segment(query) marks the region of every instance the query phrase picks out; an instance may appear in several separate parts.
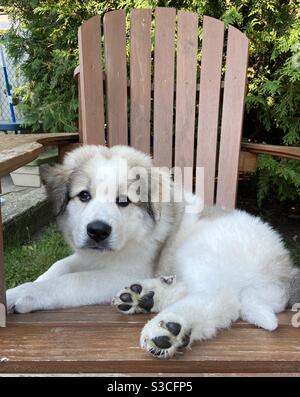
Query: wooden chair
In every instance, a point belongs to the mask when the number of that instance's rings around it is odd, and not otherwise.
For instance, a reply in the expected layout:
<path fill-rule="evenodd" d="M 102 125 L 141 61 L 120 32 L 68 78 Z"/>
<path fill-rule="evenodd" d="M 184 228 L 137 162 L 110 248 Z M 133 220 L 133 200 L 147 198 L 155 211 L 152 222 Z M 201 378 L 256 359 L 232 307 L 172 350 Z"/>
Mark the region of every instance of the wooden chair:
<path fill-rule="evenodd" d="M 248 41 L 245 35 L 232 26 L 225 32 L 223 22 L 204 16 L 200 78 L 198 83 L 198 14 L 167 8 L 156 8 L 155 13 L 155 26 L 153 30 L 152 11 L 146 9 L 132 10 L 130 17 L 130 70 L 127 70 L 126 23 L 125 10 L 108 12 L 103 19 L 104 46 L 100 40 L 102 36 L 100 16 L 96 16 L 83 23 L 79 30 L 80 67 L 74 72 L 79 84 L 80 114 L 79 142 L 91 144 L 129 144 L 148 153 L 152 153 L 156 166 L 196 166 L 205 168 L 204 198 L 207 204 L 216 204 L 231 208 L 235 206 L 238 170 L 250 171 L 255 169 L 256 154 L 268 153 L 281 157 L 300 159 L 300 148 L 247 144 L 241 144 L 248 51 Z M 299 329 L 291 327 L 293 312 L 281 313 L 279 329 L 271 333 L 242 322 L 237 322 L 232 329 L 221 332 L 216 339 L 194 345 L 192 351 L 168 361 L 157 360 L 139 349 L 139 334 L 149 315 L 125 316 L 118 313 L 112 308 L 104 305 L 56 311 L 7 316 L 7 327 L 0 329 L 0 372 L 39 373 L 43 372 L 142 373 L 220 373 L 300 373 Z M 72 149 L 78 138 L 78 134 L 40 134 L 40 135 L 0 136 L 0 177 L 34 159 L 45 145 L 59 144 L 61 154 Z M 0 268 L 0 319 L 5 326 L 5 298 L 3 256 L 1 251 Z M 196 192 L 200 192 L 201 175 L 196 174 Z M 193 179 L 191 174 L 187 179 L 188 187 L 192 189 Z M 225 68 L 225 79 L 222 83 L 222 68 Z M 152 82 L 152 66 L 155 74 Z"/>

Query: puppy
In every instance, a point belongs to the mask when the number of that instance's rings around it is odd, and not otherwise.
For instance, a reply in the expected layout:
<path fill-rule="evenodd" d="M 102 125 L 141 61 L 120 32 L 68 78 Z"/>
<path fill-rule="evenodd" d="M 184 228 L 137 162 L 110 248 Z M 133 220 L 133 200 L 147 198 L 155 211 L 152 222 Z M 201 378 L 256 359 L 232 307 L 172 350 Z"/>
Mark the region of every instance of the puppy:
<path fill-rule="evenodd" d="M 101 146 L 83 146 L 66 155 L 64 163 L 48 169 L 44 177 L 48 194 L 53 200 L 59 226 L 68 242 L 74 250 L 74 254 L 57 262 L 34 282 L 21 285 L 7 292 L 8 311 L 22 313 L 44 309 L 54 309 L 92 304 L 113 303 L 120 312 L 127 314 L 151 312 L 160 313 L 146 324 L 141 334 L 141 347 L 158 358 L 169 358 L 182 348 L 190 345 L 193 341 L 211 338 L 222 328 L 228 328 L 232 322 L 239 318 L 270 331 L 275 330 L 278 324 L 276 314 L 285 308 L 289 299 L 289 288 L 297 273 L 279 235 L 270 226 L 259 219 L 239 210 L 228 210 L 217 208 L 202 208 L 202 202 L 193 195 L 184 195 L 178 200 L 179 187 L 173 183 L 169 173 L 153 167 L 151 158 L 145 154 L 126 146 L 105 147 Z"/>

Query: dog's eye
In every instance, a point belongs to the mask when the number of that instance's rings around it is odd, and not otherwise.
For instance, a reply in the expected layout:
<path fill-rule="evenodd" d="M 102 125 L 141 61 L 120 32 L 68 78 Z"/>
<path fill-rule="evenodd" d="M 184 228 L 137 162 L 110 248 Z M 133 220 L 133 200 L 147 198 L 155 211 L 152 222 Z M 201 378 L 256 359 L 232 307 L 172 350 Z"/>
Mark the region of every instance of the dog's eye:
<path fill-rule="evenodd" d="M 78 195 L 78 196 L 80 200 L 80 201 L 85 202 L 87 202 L 91 200 L 91 196 L 89 192 L 87 191 L 81 191 Z"/>
<path fill-rule="evenodd" d="M 119 196 L 118 196 L 116 200 L 116 204 L 121 207 L 125 207 L 129 205 L 130 201 L 130 200 L 127 196 L 123 196 L 121 195 Z"/>

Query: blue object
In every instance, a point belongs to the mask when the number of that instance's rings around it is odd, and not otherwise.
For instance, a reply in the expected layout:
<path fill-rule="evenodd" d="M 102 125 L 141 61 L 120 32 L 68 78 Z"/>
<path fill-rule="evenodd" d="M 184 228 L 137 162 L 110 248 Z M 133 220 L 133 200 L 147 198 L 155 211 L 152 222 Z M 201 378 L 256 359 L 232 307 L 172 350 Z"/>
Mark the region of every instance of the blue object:
<path fill-rule="evenodd" d="M 14 105 L 13 105 L 11 93 L 10 88 L 7 71 L 5 59 L 3 49 L 1 45 L 0 50 L 0 52 L 2 67 L 3 74 L 5 82 L 7 95 L 8 100 L 9 104 L 11 119 L 11 120 L 14 124 L 16 121 L 14 109 Z"/>
<path fill-rule="evenodd" d="M 12 122 L 0 120 L 0 131 L 16 131 L 14 132 L 23 131 L 30 131 L 30 129 L 23 126 L 22 125 L 22 121 L 14 122 Z"/>

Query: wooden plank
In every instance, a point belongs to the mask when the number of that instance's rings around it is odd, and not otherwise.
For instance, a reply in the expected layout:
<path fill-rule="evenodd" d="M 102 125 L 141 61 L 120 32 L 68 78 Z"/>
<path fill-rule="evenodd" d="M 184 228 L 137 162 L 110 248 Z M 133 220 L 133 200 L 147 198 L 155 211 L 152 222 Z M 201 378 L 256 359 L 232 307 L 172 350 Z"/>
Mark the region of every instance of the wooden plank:
<path fill-rule="evenodd" d="M 9 314 L 7 318 L 8 325 L 18 325 L 22 326 L 26 325 L 57 326 L 65 326 L 80 325 L 82 326 L 108 324 L 115 325 L 120 323 L 129 325 L 136 324 L 134 325 L 140 324 L 141 326 L 154 316 L 154 314 L 142 314 L 126 316 L 116 311 L 115 308 L 109 305 L 92 305 L 78 308 L 71 308 L 58 310 L 44 311 L 40 311 L 27 314 Z M 290 326 L 292 317 L 296 313 L 291 311 L 286 311 L 279 314 L 278 318 L 280 326 Z M 233 328 L 255 328 L 255 326 L 239 320 L 233 324 Z"/>
<path fill-rule="evenodd" d="M 216 162 L 218 127 L 221 82 L 221 70 L 223 53 L 224 31 L 224 23 L 214 18 L 204 16 L 202 43 L 202 52 L 200 82 L 199 105 L 198 127 L 197 146 L 197 159 L 196 166 L 204 168 L 204 201 L 206 205 L 214 205 Z M 196 172 L 196 192 L 198 195 L 202 181 Z"/>
<path fill-rule="evenodd" d="M 120 144 L 128 145 L 128 125 L 127 102 L 127 82 L 126 59 L 126 15 L 125 10 L 118 10 L 106 13 L 104 17 L 104 43 L 105 47 L 106 73 L 106 87 L 107 109 L 108 141 L 109 146 Z"/>
<path fill-rule="evenodd" d="M 239 159 L 239 171 L 242 172 L 254 172 L 256 171 L 257 159 L 257 155 L 249 152 L 243 151 L 241 151 Z"/>
<path fill-rule="evenodd" d="M 11 172 L 27 164 L 37 158 L 41 152 L 43 147 L 40 143 L 35 142 L 33 143 L 29 143 L 18 146 L 15 149 L 6 151 L 6 153 L 0 153 L 0 166 L 1 164 L 0 173 L 0 177 L 7 175 Z"/>
<path fill-rule="evenodd" d="M 131 316 L 126 316 L 116 311 L 116 309 L 109 305 L 93 305 L 77 308 L 71 308 L 59 310 L 43 311 L 34 312 L 29 314 L 9 314 L 7 319 L 8 325 L 18 325 L 22 326 L 26 325 L 57 326 L 69 326 L 76 325 L 85 326 L 107 324 L 116 325 L 122 323 L 129 325 L 131 324 L 135 325 L 140 324 L 141 326 L 151 317 L 147 314 L 142 314 Z"/>
<path fill-rule="evenodd" d="M 89 144 L 105 144 L 104 123 L 104 111 L 103 88 L 101 42 L 101 29 L 100 16 L 96 15 L 83 23 L 78 32 L 80 71 L 80 98 L 81 104 L 80 108 L 81 114 L 82 134 L 82 142 Z"/>
<path fill-rule="evenodd" d="M 85 327 L 73 325 L 69 327 L 49 326 L 11 326 L 1 329 L 0 348 L 1 356 L 6 358 L 0 365 L 0 373 L 22 372 L 27 373 L 77 373 L 102 373 L 146 373 L 150 372 L 175 373 L 228 373 L 237 372 L 241 373 L 278 372 L 296 373 L 300 371 L 299 330 L 292 327 L 281 327 L 272 333 L 260 329 L 236 328 L 220 332 L 216 338 L 200 343 L 195 343 L 191 350 L 168 361 L 155 359 L 139 348 L 139 339 L 141 328 L 140 324 L 127 325 L 124 322 L 118 325 L 102 325 Z"/>
<path fill-rule="evenodd" d="M 224 374 L 220 373 L 193 373 L 195 374 L 189 373 L 175 373 L 177 374 L 171 373 L 147 373 L 149 374 L 143 373 L 139 374 L 129 373 L 131 374 L 126 374 L 127 376 L 134 377 L 138 376 L 141 377 L 192 377 L 215 377 L 267 377 L 265 376 L 272 377 L 300 377 L 300 373 L 281 373 L 283 374 L 277 373 L 273 373 L 269 374 L 263 373 L 258 374 L 248 373 L 228 373 Z M 85 376 L 87 375 L 82 375 Z"/>
<path fill-rule="evenodd" d="M 3 236 L 3 227 L 2 222 L 1 207 L 1 203 L 0 206 L 0 327 L 5 327 L 6 323 L 6 295 L 5 280 L 4 261 L 4 257 Z M 0 194 L 1 192 L 1 179 L 0 181 Z"/>
<path fill-rule="evenodd" d="M 242 143 L 242 149 L 245 149 L 252 153 L 261 154 L 266 154 L 293 159 L 298 160 L 300 160 L 300 147 L 279 146 L 279 145 L 260 144 L 252 143 Z"/>
<path fill-rule="evenodd" d="M 175 137 L 175 166 L 180 167 L 183 172 L 184 167 L 193 167 L 195 128 L 195 114 L 196 82 L 197 53 L 198 43 L 198 18 L 197 14 L 185 11 L 178 11 L 178 18 L 177 46 L 176 101 L 176 114 Z M 186 191 L 192 191 L 192 184 L 193 176 L 191 172 L 184 179 L 184 186 Z"/>
<path fill-rule="evenodd" d="M 4 161 L 9 156 L 9 152 L 22 145 L 30 143 L 39 143 L 45 146 L 62 144 L 69 143 L 73 141 L 78 141 L 78 133 L 34 133 L 30 134 L 0 134 L 0 162 L 1 168 L 3 165 L 2 161 Z"/>
<path fill-rule="evenodd" d="M 234 27 L 230 26 L 229 28 L 226 61 L 226 69 L 222 117 L 220 148 L 218 171 L 218 178 L 216 203 L 221 206 L 234 209 L 236 200 L 238 168 L 244 109 L 244 102 L 246 90 L 246 79 L 248 60 L 248 40 L 246 36 Z"/>
<path fill-rule="evenodd" d="M 64 144 L 76 141 L 78 140 L 78 134 L 74 133 L 51 133 L 47 134 L 39 134 L 3 135 L 0 136 L 0 177 L 5 176 L 16 169 L 21 167 L 33 160 L 37 158 L 40 153 L 43 149 L 43 146 L 56 145 Z"/>
<path fill-rule="evenodd" d="M 151 15 L 152 11 L 148 9 L 131 10 L 131 24 L 130 59 L 130 105 L 131 109 L 130 118 L 130 144 L 137 149 L 150 154 L 150 123 L 151 101 L 151 39 L 150 35 L 151 23 Z"/>
<path fill-rule="evenodd" d="M 158 8 L 155 9 L 155 41 L 154 74 L 154 129 L 153 133 L 154 137 L 154 148 L 153 152 L 154 165 L 159 166 L 172 167 L 172 160 L 173 120 L 174 92 L 174 68 L 175 46 L 175 30 L 176 10 L 172 8 Z"/>

